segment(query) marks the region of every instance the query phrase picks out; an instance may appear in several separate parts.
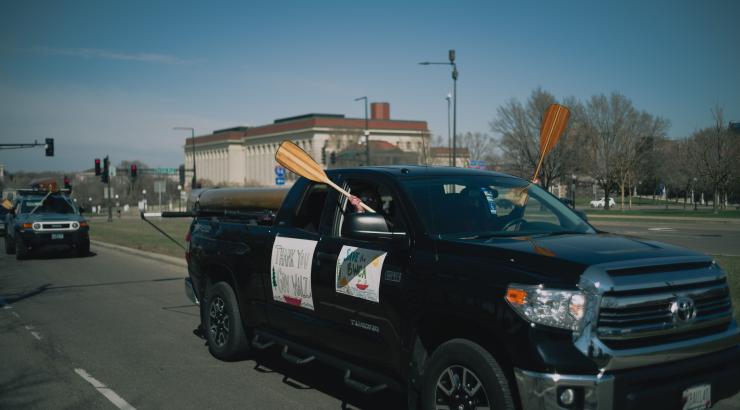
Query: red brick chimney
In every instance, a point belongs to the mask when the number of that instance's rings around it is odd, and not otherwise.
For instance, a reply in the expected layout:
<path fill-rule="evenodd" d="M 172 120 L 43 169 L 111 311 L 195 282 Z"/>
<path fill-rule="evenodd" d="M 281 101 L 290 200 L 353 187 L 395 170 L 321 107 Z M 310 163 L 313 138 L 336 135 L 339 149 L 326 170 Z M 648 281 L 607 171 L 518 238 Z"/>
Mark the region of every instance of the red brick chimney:
<path fill-rule="evenodd" d="M 378 120 L 390 120 L 390 107 L 389 103 L 385 102 L 372 102 L 371 105 L 371 119 Z"/>

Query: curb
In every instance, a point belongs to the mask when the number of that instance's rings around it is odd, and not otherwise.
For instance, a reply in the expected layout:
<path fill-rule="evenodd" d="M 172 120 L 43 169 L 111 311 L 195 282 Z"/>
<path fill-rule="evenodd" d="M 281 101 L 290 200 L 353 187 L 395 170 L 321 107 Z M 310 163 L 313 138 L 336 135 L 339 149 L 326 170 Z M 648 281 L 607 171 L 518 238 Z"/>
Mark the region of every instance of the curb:
<path fill-rule="evenodd" d="M 187 268 L 187 262 L 183 259 L 161 254 L 144 251 L 137 249 L 123 246 L 95 240 L 90 240 L 92 245 L 127 253 L 162 262 L 168 263 L 174 265 Z"/>
<path fill-rule="evenodd" d="M 589 219 L 611 219 L 615 220 L 626 219 L 641 220 L 664 221 L 687 222 L 698 222 L 721 223 L 740 223 L 740 218 L 698 217 L 669 216 L 661 215 L 622 215 L 590 213 L 585 213 Z"/>

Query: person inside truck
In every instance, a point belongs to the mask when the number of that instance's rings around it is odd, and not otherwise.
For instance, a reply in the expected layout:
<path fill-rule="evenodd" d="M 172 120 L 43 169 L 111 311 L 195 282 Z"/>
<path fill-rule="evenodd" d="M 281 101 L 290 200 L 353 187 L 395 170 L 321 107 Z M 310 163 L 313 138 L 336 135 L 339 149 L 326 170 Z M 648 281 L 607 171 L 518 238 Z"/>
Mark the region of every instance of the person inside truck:
<path fill-rule="evenodd" d="M 365 212 L 365 209 L 359 203 L 364 203 L 371 208 L 378 212 L 382 213 L 382 201 L 376 189 L 371 187 L 367 187 L 362 189 L 358 192 L 358 196 L 353 195 L 350 199 L 350 203 L 354 208 L 354 212 L 361 213 Z"/>

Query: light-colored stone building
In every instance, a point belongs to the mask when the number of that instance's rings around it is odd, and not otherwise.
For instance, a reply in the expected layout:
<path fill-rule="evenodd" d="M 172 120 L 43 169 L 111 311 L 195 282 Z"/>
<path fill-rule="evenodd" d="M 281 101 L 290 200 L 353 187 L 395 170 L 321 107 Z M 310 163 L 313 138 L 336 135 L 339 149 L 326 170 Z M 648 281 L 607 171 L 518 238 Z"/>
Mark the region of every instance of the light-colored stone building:
<path fill-rule="evenodd" d="M 349 118 L 336 114 L 307 114 L 299 116 L 275 120 L 272 124 L 254 127 L 237 127 L 215 131 L 211 134 L 187 138 L 183 146 L 187 171 L 186 181 L 190 181 L 192 176 L 193 156 L 195 150 L 197 179 L 205 184 L 217 185 L 276 186 L 276 179 L 274 154 L 282 141 L 291 140 L 307 152 L 318 162 L 326 168 L 333 168 L 331 160 L 344 150 L 365 143 L 365 118 Z M 415 163 L 427 163 L 426 154 L 430 135 L 426 121 L 391 120 L 389 103 L 371 103 L 371 117 L 366 121 L 370 141 L 385 141 L 408 153 L 414 153 Z M 285 183 L 289 186 L 297 177 L 288 172 L 285 177 Z M 375 164 L 371 152 L 370 163 Z"/>

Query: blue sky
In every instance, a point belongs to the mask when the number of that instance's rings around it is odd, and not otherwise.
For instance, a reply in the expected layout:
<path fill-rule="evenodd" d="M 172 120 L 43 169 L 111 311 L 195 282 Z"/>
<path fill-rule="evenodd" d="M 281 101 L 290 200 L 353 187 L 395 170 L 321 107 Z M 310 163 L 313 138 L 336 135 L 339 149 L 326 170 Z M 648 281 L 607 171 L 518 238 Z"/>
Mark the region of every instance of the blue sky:
<path fill-rule="evenodd" d="M 418 66 L 418 61 L 446 61 L 448 48 L 456 48 L 460 74 L 458 85 L 458 132 L 488 132 L 497 107 L 510 98 L 525 99 L 538 85 L 560 97 L 571 95 L 584 99 L 594 94 L 620 91 L 638 107 L 671 120 L 670 137 L 683 137 L 711 122 L 709 109 L 716 104 L 724 106 L 728 120 L 740 120 L 740 1 L 533 1 L 313 2 L 51 1 L 5 2 L 0 18 L 0 143 L 25 142 L 55 137 L 57 156 L 45 159 L 42 150 L 0 150 L 0 161 L 10 170 L 79 170 L 92 166 L 93 158 L 109 154 L 114 161 L 140 159 L 151 166 L 177 166 L 182 160 L 181 144 L 187 132 L 171 130 L 173 126 L 192 126 L 201 134 L 237 125 L 263 125 L 279 118 L 312 112 L 335 113 L 362 118 L 365 108 L 353 98 L 367 95 L 371 101 L 390 101 L 392 118 L 426 120 L 434 134 L 447 135 L 446 96 L 452 87 L 448 66 Z"/>

